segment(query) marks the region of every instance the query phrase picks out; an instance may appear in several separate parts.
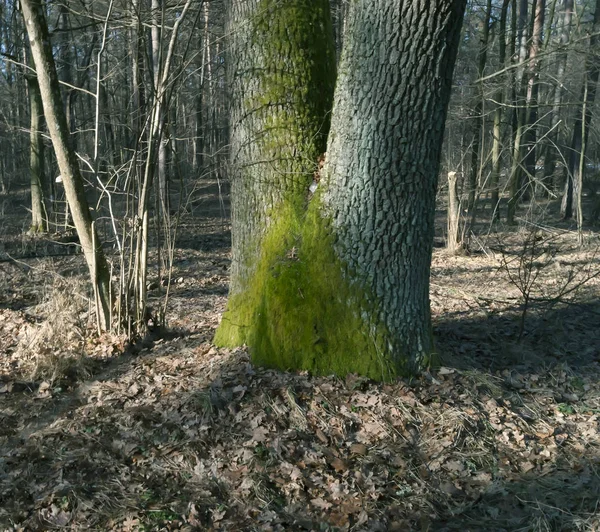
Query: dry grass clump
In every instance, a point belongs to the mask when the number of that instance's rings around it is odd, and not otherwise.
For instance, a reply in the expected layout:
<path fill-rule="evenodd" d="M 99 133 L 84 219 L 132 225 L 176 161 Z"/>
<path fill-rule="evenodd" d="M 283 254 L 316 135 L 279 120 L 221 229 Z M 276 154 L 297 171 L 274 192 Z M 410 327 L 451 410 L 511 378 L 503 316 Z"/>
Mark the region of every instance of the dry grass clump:
<path fill-rule="evenodd" d="M 51 383 L 66 380 L 70 381 L 79 380 L 90 375 L 92 363 L 86 353 L 86 342 L 92 330 L 90 326 L 89 300 L 85 295 L 85 287 L 81 281 L 58 279 L 49 289 L 36 309 L 37 321 L 23 328 L 19 335 L 19 340 L 15 354 L 18 359 L 27 360 L 29 377 L 33 380 L 45 380 Z"/>

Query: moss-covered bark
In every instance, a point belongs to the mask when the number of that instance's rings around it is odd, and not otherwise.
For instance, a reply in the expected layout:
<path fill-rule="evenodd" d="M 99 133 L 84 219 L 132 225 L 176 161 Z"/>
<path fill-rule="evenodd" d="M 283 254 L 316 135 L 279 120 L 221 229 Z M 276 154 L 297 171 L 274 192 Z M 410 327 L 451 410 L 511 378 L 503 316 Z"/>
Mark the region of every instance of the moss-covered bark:
<path fill-rule="evenodd" d="M 228 76 L 231 89 L 231 154 L 233 259 L 232 264 L 231 293 L 236 294 L 244 291 L 254 271 L 258 250 L 275 213 L 283 202 L 294 201 L 305 195 L 314 173 L 318 156 L 325 151 L 335 78 L 335 62 L 328 2 L 324 0 L 289 0 L 283 3 L 272 0 L 236 0 L 231 3 L 229 26 L 231 37 L 228 60 Z"/>
<path fill-rule="evenodd" d="M 304 369 L 319 374 L 355 372 L 381 381 L 428 366 L 434 355 L 428 296 L 436 186 L 442 137 L 465 0 L 402 0 L 398 2 L 355 0 L 351 5 L 324 169 L 316 173 L 316 162 L 325 149 L 333 82 L 334 58 L 327 2 L 302 0 L 286 1 L 233 1 L 230 79 L 233 88 L 232 125 L 232 204 L 233 256 L 229 306 L 215 337 L 217 345 L 249 345 L 254 362 L 282 369 Z M 309 188 L 313 180 L 318 189 L 312 199 Z"/>
<path fill-rule="evenodd" d="M 251 279 L 245 291 L 231 296 L 229 310 L 224 316 L 215 340 L 220 345 L 233 346 L 247 344 L 252 348 L 253 361 L 262 365 L 284 369 L 302 369 L 318 374 L 339 374 L 357 373 L 378 380 L 391 380 L 396 374 L 397 369 L 385 355 L 390 336 L 385 327 L 371 319 L 375 315 L 373 299 L 345 267 L 335 254 L 331 224 L 322 214 L 318 194 L 311 201 L 307 209 L 291 202 L 280 207 L 262 243 L 261 250 Z"/>

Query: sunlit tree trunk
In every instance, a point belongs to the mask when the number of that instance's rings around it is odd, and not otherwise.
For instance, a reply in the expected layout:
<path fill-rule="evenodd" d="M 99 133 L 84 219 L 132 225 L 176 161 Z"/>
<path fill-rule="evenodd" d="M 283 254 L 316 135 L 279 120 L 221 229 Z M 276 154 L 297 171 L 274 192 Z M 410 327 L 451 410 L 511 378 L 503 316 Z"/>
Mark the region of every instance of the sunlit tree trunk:
<path fill-rule="evenodd" d="M 334 53 L 330 36 L 324 43 L 328 4 L 296 0 L 283 9 L 275 2 L 234 2 L 233 22 L 250 33 L 231 50 L 234 96 L 232 147 L 236 169 L 233 187 L 233 261 L 230 305 L 217 334 L 217 342 L 228 345 L 248 343 L 256 362 L 274 367 L 304 369 L 319 373 L 357 373 L 381 380 L 426 366 L 432 360 L 433 346 L 429 305 L 429 279 L 436 191 L 443 132 L 464 6 L 464 1 L 417 1 L 357 0 L 350 5 L 325 164 L 320 171 L 314 167 L 323 145 L 328 105 L 326 83 L 331 84 Z M 250 6 L 265 9 L 265 21 Z M 271 13 L 267 6 L 280 7 Z"/>
<path fill-rule="evenodd" d="M 528 55 L 527 36 L 527 20 L 528 4 L 527 0 L 517 0 L 519 7 L 517 22 L 518 54 L 515 78 L 515 97 L 514 101 L 516 108 L 512 154 L 512 162 L 508 185 L 510 197 L 508 205 L 507 218 L 507 223 L 514 224 L 517 205 L 522 196 L 522 185 L 523 137 L 526 119 L 526 96 L 523 83 L 525 68 L 525 63 Z"/>
<path fill-rule="evenodd" d="M 533 27 L 531 43 L 529 54 L 529 76 L 527 88 L 527 106 L 526 131 L 524 141 L 525 158 L 524 163 L 526 178 L 525 176 L 527 191 L 526 196 L 532 195 L 536 174 L 536 166 L 538 150 L 537 143 L 538 117 L 539 81 L 541 66 L 541 60 L 539 56 L 543 40 L 543 33 L 546 4 L 546 0 L 536 0 L 535 5 L 535 9 L 532 14 L 533 18 Z"/>
<path fill-rule="evenodd" d="M 478 77 L 476 102 L 473 114 L 475 120 L 475 124 L 473 130 L 473 141 L 471 155 L 471 165 L 469 181 L 468 209 L 473 223 L 475 219 L 475 206 L 482 168 L 481 169 L 482 134 L 484 123 L 483 109 L 484 97 L 484 88 L 482 78 L 484 74 L 487 58 L 492 0 L 487 0 L 487 4 L 481 26 L 480 39 L 480 46 L 478 52 L 478 58 L 477 77 Z"/>
<path fill-rule="evenodd" d="M 566 48 L 569 42 L 571 23 L 573 12 L 573 0 L 563 0 L 562 17 L 559 46 L 561 47 L 556 60 L 556 79 L 553 90 L 550 131 L 548 133 L 547 138 L 546 155 L 544 161 L 544 173 L 543 182 L 546 187 L 553 189 L 555 184 L 554 181 L 556 173 L 556 164 L 558 151 L 557 146 L 560 137 L 559 132 L 560 115 L 564 91 L 564 86 L 568 54 Z"/>
<path fill-rule="evenodd" d="M 502 123 L 504 99 L 505 88 L 502 84 L 505 76 L 501 75 L 497 81 L 498 87 L 495 93 L 496 106 L 494 111 L 493 130 L 492 153 L 491 183 L 492 193 L 492 210 L 494 219 L 499 218 L 500 214 L 499 209 L 499 191 L 501 155 L 502 149 Z M 506 66 L 506 31 L 507 11 L 511 0 L 504 0 L 501 9 L 498 37 L 498 66 L 499 70 L 503 70 Z"/>
<path fill-rule="evenodd" d="M 589 46 L 585 64 L 585 79 L 581 90 L 580 107 L 577 112 L 573 128 L 568 163 L 566 170 L 566 179 L 561 208 L 561 213 L 565 219 L 573 218 L 573 202 L 581 193 L 585 164 L 581 164 L 585 157 L 585 148 L 588 143 L 589 134 L 600 71 L 600 59 L 597 52 L 600 41 L 600 3 L 596 0 L 592 26 L 590 30 Z"/>
<path fill-rule="evenodd" d="M 52 141 L 63 182 L 68 203 L 88 267 L 97 298 L 99 314 L 98 318 L 101 328 L 110 328 L 111 298 L 109 271 L 101 245 L 93 227 L 92 221 L 75 152 L 70 145 L 69 131 L 61 97 L 58 78 L 54 62 L 50 40 L 41 0 L 20 0 L 26 27 L 28 33 L 47 125 Z"/>

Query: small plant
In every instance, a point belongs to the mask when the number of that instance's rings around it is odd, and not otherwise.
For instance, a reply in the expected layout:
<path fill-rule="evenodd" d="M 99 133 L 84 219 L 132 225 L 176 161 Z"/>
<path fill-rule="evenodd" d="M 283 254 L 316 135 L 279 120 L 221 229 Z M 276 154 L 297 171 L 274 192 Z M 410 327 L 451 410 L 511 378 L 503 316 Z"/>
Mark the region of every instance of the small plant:
<path fill-rule="evenodd" d="M 506 273 L 511 284 L 515 286 L 521 295 L 521 312 L 518 335 L 519 342 L 524 334 L 527 314 L 530 306 L 535 285 L 543 269 L 552 264 L 556 255 L 560 249 L 553 236 L 545 238 L 537 227 L 532 226 L 532 230 L 528 231 L 519 246 L 512 250 L 508 250 L 503 244 L 501 248 L 501 266 Z"/>

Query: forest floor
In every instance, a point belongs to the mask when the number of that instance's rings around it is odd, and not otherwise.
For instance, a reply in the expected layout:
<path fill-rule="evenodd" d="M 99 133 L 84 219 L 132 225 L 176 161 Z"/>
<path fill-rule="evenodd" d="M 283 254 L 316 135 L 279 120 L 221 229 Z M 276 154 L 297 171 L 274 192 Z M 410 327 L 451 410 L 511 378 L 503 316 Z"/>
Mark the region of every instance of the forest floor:
<path fill-rule="evenodd" d="M 216 349 L 210 342 L 226 304 L 230 238 L 227 220 L 216 206 L 215 187 L 208 185 L 200 191 L 194 214 L 184 216 L 176 253 L 166 335 L 156 336 L 132 349 L 124 349 L 122 338 L 95 335 L 88 322 L 90 315 L 82 256 L 62 254 L 55 244 L 34 242 L 24 235 L 26 191 L 17 191 L 5 204 L 0 234 L 0 530 L 180 530 L 267 531 L 600 530 L 600 278 L 600 239 L 586 230 L 586 246 L 579 249 L 571 226 L 536 217 L 509 232 L 501 228 L 471 241 L 471 253 L 452 257 L 438 247 L 434 252 L 431 293 L 434 328 L 442 365 L 416 379 L 381 385 L 352 375 L 342 379 L 254 368 L 245 349 Z"/>

